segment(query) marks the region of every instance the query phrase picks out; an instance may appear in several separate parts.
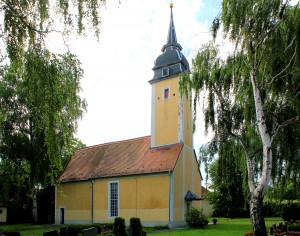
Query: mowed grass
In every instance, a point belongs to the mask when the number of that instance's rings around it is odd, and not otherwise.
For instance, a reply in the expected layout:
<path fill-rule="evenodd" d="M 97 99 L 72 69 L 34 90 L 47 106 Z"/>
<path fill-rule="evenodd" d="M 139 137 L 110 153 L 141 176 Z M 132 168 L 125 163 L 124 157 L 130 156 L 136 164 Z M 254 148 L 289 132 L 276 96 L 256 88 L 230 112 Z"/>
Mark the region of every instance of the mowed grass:
<path fill-rule="evenodd" d="M 60 229 L 61 225 L 48 225 L 30 224 L 15 224 L 9 225 L 9 224 L 7 225 L 0 225 L 0 229 L 4 230 L 5 231 L 17 231 L 21 233 L 21 236 L 30 236 L 37 235 L 42 236 L 44 232 L 50 231 L 53 230 L 58 230 L 59 232 L 59 227 Z"/>
<path fill-rule="evenodd" d="M 243 236 L 247 232 L 252 231 L 250 219 L 242 218 L 233 219 L 221 218 L 216 218 L 218 221 L 216 225 L 210 224 L 204 229 L 190 229 L 186 228 L 174 229 L 160 230 L 156 230 L 152 228 L 146 228 L 145 231 L 147 231 L 147 235 L 176 236 L 191 236 L 195 235 L 208 236 Z M 52 230 L 58 230 L 63 225 L 44 225 L 22 224 L 17 225 L 0 225 L 0 228 L 5 231 L 19 231 L 21 234 L 21 236 L 42 236 L 44 232 Z M 267 228 L 271 227 L 274 223 L 278 224 L 280 221 L 284 221 L 280 218 L 266 218 L 266 224 Z M 212 223 L 212 217 L 208 220 Z"/>
<path fill-rule="evenodd" d="M 150 234 L 152 235 L 170 236 L 168 235 L 176 236 L 186 236 L 191 235 L 191 236 L 195 235 L 208 236 L 243 236 L 247 232 L 252 231 L 252 228 L 250 219 L 242 218 L 235 219 L 220 218 L 216 218 L 218 221 L 216 225 L 210 224 L 205 228 L 201 229 L 172 229 L 165 231 L 161 232 L 157 231 Z M 267 229 L 275 223 L 282 221 L 282 218 L 266 218 L 266 225 Z"/>

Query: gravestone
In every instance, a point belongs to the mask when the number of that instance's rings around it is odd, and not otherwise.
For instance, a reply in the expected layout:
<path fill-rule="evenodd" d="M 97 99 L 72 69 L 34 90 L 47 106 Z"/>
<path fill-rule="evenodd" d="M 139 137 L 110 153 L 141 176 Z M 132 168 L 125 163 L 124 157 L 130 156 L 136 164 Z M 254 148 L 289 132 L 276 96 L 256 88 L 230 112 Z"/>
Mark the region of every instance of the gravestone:
<path fill-rule="evenodd" d="M 58 236 L 59 234 L 57 230 L 51 230 L 53 231 L 44 232 L 43 235 L 44 236 Z"/>
<path fill-rule="evenodd" d="M 96 227 L 92 227 L 87 229 L 82 230 L 82 235 L 85 236 L 97 236 L 98 234 L 98 229 Z"/>
<path fill-rule="evenodd" d="M 60 228 L 60 236 L 66 236 L 66 226 L 64 226 Z"/>

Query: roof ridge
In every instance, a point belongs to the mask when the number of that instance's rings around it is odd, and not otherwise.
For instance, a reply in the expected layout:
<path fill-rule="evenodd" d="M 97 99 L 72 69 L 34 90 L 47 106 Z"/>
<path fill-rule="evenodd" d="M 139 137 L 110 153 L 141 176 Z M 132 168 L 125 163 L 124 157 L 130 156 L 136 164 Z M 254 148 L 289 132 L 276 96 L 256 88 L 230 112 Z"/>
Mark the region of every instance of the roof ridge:
<path fill-rule="evenodd" d="M 150 137 L 150 135 L 146 135 L 148 136 L 145 136 L 133 138 L 122 140 L 114 141 L 103 143 L 93 145 L 77 149 L 76 151 L 89 149 L 98 147 L 103 146 L 109 145 L 115 143 L 119 143 L 133 141 L 141 139 L 144 139 Z"/>

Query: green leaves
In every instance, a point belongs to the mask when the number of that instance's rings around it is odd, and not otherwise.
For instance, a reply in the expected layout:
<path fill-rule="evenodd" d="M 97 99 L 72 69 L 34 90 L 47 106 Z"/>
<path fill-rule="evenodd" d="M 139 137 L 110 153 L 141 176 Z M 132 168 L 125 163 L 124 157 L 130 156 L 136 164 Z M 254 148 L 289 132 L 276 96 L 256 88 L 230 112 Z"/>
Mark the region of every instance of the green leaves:
<path fill-rule="evenodd" d="M 79 95 L 80 89 L 80 80 L 83 74 L 80 63 L 75 56 L 69 53 L 62 55 L 55 55 L 46 50 L 29 49 L 24 56 L 24 63 L 22 73 L 14 74 L 15 70 L 14 63 L 10 68 L 10 72 L 1 82 L 1 110 L 4 114 L 5 120 L 2 124 L 1 132 L 3 137 L 2 144 L 10 149 L 14 146 L 13 143 L 17 143 L 21 142 L 17 149 L 22 153 L 19 157 L 29 162 L 31 167 L 31 176 L 35 178 L 39 182 L 48 181 L 53 184 L 62 168 L 61 163 L 62 149 L 71 142 L 77 127 L 77 122 L 86 108 L 85 100 L 82 100 Z M 11 154 L 8 154 L 4 156 L 11 159 Z M 12 144 L 9 140 L 14 140 Z"/>

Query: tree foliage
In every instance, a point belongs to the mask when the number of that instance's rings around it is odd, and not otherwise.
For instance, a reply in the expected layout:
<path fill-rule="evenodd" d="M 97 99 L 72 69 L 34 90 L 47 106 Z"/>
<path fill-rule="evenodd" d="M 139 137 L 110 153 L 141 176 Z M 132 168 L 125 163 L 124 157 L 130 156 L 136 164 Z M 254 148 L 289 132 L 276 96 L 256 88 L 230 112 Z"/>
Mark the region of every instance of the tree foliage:
<path fill-rule="evenodd" d="M 73 34 L 83 34 L 87 30 L 92 30 L 97 38 L 99 37 L 101 24 L 100 15 L 101 6 L 105 5 L 105 0 L 58 0 L 54 1 L 42 0 L 0 0 L 0 6 L 2 26 L 1 33 L 0 93 L 0 158 L 1 175 L 6 175 L 10 170 L 19 174 L 20 185 L 10 183 L 11 176 L 0 186 L 5 189 L 26 184 L 31 190 L 34 220 L 37 221 L 36 210 L 36 189 L 44 185 L 55 184 L 56 179 L 62 168 L 62 157 L 70 155 L 70 148 L 73 144 L 78 120 L 86 109 L 86 101 L 80 97 L 80 81 L 83 76 L 83 71 L 79 60 L 68 49 L 67 39 Z M 66 53 L 56 54 L 48 50 L 45 41 L 46 37 L 52 33 L 60 35 L 66 44 Z M 8 195 L 2 199 L 9 199 Z M 8 193 L 12 193 L 9 189 Z"/>
<path fill-rule="evenodd" d="M 282 181 L 291 179 L 299 183 L 299 155 L 300 87 L 300 14 L 299 3 L 295 6 L 290 6 L 288 1 L 273 0 L 269 1 L 261 0 L 257 1 L 251 0 L 240 1 L 230 0 L 223 0 L 221 17 L 215 19 L 212 26 L 213 36 L 217 35 L 218 30 L 222 27 L 225 37 L 235 45 L 235 51 L 225 59 L 220 58 L 218 48 L 212 43 L 202 48 L 192 62 L 193 66 L 192 76 L 184 75 L 181 82 L 182 91 L 192 89 L 195 94 L 194 105 L 203 96 L 205 123 L 205 129 L 211 128 L 213 132 L 213 138 L 211 142 L 212 149 L 224 151 L 229 158 L 232 147 L 243 148 L 244 152 L 240 157 L 245 159 L 247 170 L 247 179 L 249 190 L 250 213 L 255 235 L 267 235 L 262 213 L 263 197 L 271 178 L 274 185 Z M 228 143 L 233 137 L 238 145 L 228 147 Z"/>
<path fill-rule="evenodd" d="M 214 212 L 214 216 L 223 217 L 244 217 L 248 215 L 248 205 L 247 200 L 249 192 L 247 190 L 247 185 L 245 188 L 245 179 L 247 175 L 245 171 L 246 165 L 245 160 L 240 158 L 243 154 L 243 150 L 236 145 L 236 142 L 233 138 L 219 148 L 218 155 L 213 162 L 211 162 L 209 166 L 209 174 L 211 183 L 209 187 L 214 190 L 206 193 L 209 201 L 213 206 Z"/>

